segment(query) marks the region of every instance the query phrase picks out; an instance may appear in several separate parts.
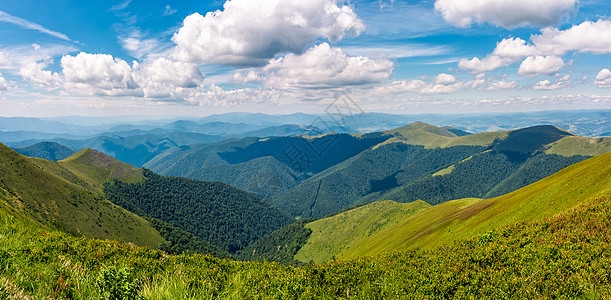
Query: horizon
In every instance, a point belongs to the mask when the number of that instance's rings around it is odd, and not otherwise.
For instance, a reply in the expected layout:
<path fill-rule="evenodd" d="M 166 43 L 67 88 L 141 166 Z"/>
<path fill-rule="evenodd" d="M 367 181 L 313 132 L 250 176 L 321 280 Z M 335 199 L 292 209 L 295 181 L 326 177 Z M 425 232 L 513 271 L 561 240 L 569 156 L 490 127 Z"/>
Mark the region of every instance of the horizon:
<path fill-rule="evenodd" d="M 442 0 L 394 1 L 352 1 L 318 0 L 300 4 L 285 0 L 172 1 L 117 0 L 101 3 L 30 1 L 7 0 L 0 3 L 0 31 L 4 35 L 0 50 L 0 112 L 3 116 L 52 117 L 72 115 L 87 116 L 200 116 L 236 112 L 283 114 L 299 113 L 324 113 L 325 107 L 347 95 L 366 112 L 410 114 L 499 113 L 586 109 L 590 110 L 611 109 L 611 8 L 602 0 L 485 1 L 474 3 Z"/>

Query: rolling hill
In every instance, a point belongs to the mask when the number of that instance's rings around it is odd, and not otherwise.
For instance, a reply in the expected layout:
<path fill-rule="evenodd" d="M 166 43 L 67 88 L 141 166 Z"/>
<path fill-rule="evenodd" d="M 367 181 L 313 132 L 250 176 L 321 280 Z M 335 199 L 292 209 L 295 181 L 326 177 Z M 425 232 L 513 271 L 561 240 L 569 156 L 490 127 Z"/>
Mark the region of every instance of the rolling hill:
<path fill-rule="evenodd" d="M 368 238 L 362 240 L 338 256 L 344 260 L 360 256 L 378 255 L 385 252 L 394 252 L 417 248 L 431 248 L 462 238 L 469 238 L 509 224 L 539 219 L 555 215 L 578 205 L 589 202 L 611 193 L 611 153 L 607 153 L 570 166 L 544 179 L 506 195 L 483 200 L 475 199 L 465 199 L 450 201 L 431 207 L 403 220 L 395 225 L 380 231 Z"/>
<path fill-rule="evenodd" d="M 62 167 L 60 163 L 25 157 L 0 143 L 0 198 L 2 202 L 38 224 L 60 229 L 71 234 L 81 235 L 103 239 L 114 239 L 155 248 L 164 241 L 157 231 L 144 219 L 117 206 L 104 198 L 102 194 L 93 187 L 92 183 L 82 179 L 67 168 Z"/>
<path fill-rule="evenodd" d="M 40 158 L 53 161 L 56 161 L 64 159 L 70 156 L 76 152 L 69 148 L 54 142 L 41 142 L 29 146 L 14 148 L 15 151 L 21 154 L 26 156 Z"/>
<path fill-rule="evenodd" d="M 312 232 L 303 245 L 294 256 L 294 259 L 306 263 L 312 261 L 319 264 L 329 260 L 355 244 L 361 240 L 366 238 L 377 232 L 393 225 L 400 221 L 425 209 L 431 206 L 426 203 L 421 201 L 409 203 L 398 203 L 391 201 L 381 201 L 362 206 L 328 217 L 308 223 L 304 226 Z"/>

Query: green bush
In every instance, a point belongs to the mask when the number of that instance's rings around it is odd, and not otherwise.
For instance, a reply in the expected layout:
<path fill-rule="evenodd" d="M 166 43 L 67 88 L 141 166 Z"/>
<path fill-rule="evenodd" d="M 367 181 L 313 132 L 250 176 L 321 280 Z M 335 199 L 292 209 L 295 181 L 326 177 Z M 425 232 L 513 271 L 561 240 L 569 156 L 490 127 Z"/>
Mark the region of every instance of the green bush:
<path fill-rule="evenodd" d="M 138 295 L 140 290 L 140 285 L 138 279 L 136 279 L 128 268 L 119 268 L 112 266 L 103 268 L 102 268 L 97 279 L 97 285 L 104 299 L 115 300 L 124 300 L 139 299 Z"/>

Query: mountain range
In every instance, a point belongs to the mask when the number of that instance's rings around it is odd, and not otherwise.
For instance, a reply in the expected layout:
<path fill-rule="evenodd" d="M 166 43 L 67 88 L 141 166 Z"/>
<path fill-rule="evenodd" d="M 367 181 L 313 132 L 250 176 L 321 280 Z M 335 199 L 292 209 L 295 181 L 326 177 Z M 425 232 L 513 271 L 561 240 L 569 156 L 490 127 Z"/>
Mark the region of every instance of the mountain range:
<path fill-rule="evenodd" d="M 0 296 L 67 298 L 108 295 L 109 288 L 126 295 L 154 298 L 165 294 L 169 298 L 287 298 L 388 297 L 446 295 L 454 297 L 476 297 L 483 294 L 493 297 L 608 297 L 606 266 L 611 185 L 611 138 L 583 137 L 554 126 L 542 125 L 510 130 L 474 133 L 448 126 L 439 127 L 421 122 L 370 133 L 327 132 L 314 126 L 276 127 L 268 123 L 260 126 L 275 136 L 224 136 L 181 132 L 201 123 L 179 122 L 173 124 L 178 131 L 151 134 L 158 129 L 123 128 L 123 133 L 83 140 L 107 149 L 125 147 L 112 155 L 89 148 L 66 147 L 70 140 L 43 142 L 13 150 L 0 143 L 0 265 Z M 241 115 L 245 122 L 262 116 Z M 120 161 L 125 156 L 137 166 Z M 306 119 L 308 115 L 291 116 Z"/>

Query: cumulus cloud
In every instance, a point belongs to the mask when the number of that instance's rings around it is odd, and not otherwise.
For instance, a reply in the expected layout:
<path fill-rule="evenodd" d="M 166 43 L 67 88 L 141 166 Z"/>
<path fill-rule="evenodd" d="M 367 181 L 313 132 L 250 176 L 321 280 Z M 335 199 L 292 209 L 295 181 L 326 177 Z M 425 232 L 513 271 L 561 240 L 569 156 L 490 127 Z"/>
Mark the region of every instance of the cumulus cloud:
<path fill-rule="evenodd" d="M 8 86 L 7 82 L 3 76 L 1 74 L 0 76 L 0 91 L 4 91 L 8 90 Z"/>
<path fill-rule="evenodd" d="M 611 88 L 611 72 L 609 69 L 605 68 L 600 71 L 596 76 L 594 84 L 599 87 L 602 88 Z"/>
<path fill-rule="evenodd" d="M 251 70 L 252 71 L 250 71 L 244 75 L 240 72 L 236 72 L 233 76 L 233 81 L 239 83 L 243 84 L 251 82 L 259 82 L 262 80 L 260 76 L 255 72 Z"/>
<path fill-rule="evenodd" d="M 303 55 L 289 54 L 284 57 L 273 60 L 263 69 L 265 87 L 284 89 L 289 88 L 327 88 L 377 83 L 388 79 L 392 72 L 394 64 L 388 59 L 373 59 L 366 57 L 349 57 L 339 48 L 332 48 L 327 42 L 308 49 Z"/>
<path fill-rule="evenodd" d="M 518 87 L 518 83 L 515 81 L 498 81 L 496 82 L 491 82 L 486 89 L 486 90 L 493 91 L 498 91 L 502 90 L 513 89 Z"/>
<path fill-rule="evenodd" d="M 32 62 L 23 66 L 19 71 L 20 76 L 25 79 L 38 85 L 38 86 L 50 88 L 56 88 L 60 86 L 62 81 L 61 76 L 57 73 L 52 72 L 48 70 L 44 70 L 47 64 L 41 63 Z"/>
<path fill-rule="evenodd" d="M 82 52 L 75 56 L 66 55 L 62 58 L 61 63 L 63 74 L 63 84 L 66 89 L 85 94 L 89 94 L 113 96 L 136 96 L 148 98 L 161 98 L 183 100 L 191 93 L 193 89 L 198 88 L 205 76 L 201 73 L 197 64 L 173 61 L 166 58 L 146 59 L 142 63 L 134 62 L 132 66 L 123 60 L 106 54 L 91 54 Z"/>
<path fill-rule="evenodd" d="M 567 86 L 568 86 L 568 82 L 564 81 L 559 81 L 555 83 L 553 83 L 549 80 L 544 80 L 537 82 L 533 88 L 535 90 L 554 90 L 563 88 Z"/>
<path fill-rule="evenodd" d="M 221 87 L 214 84 L 211 84 L 207 89 L 202 87 L 196 90 L 185 99 L 190 103 L 197 105 L 212 106 L 216 107 L 240 105 L 250 103 L 272 103 L 289 102 L 296 98 L 292 93 L 288 93 L 284 91 L 279 91 L 271 89 L 254 89 L 248 88 L 232 90 L 225 90 Z"/>
<path fill-rule="evenodd" d="M 486 57 L 482 58 L 462 59 L 458 65 L 461 69 L 477 72 L 485 72 L 490 71 L 516 63 L 525 58 L 530 61 L 525 62 L 526 67 L 536 61 L 528 57 L 547 56 L 547 63 L 553 62 L 558 67 L 560 57 L 571 51 L 598 54 L 611 54 L 611 20 L 599 20 L 596 22 L 586 21 L 580 24 L 565 30 L 560 30 L 556 28 L 546 28 L 541 30 L 541 34 L 531 36 L 530 43 L 520 38 L 512 38 L 504 39 L 498 43 L 494 51 Z M 544 62 L 541 58 L 537 62 Z"/>
<path fill-rule="evenodd" d="M 69 87 L 76 90 L 91 90 L 94 94 L 111 95 L 130 95 L 138 86 L 135 81 L 132 73 L 132 69 L 127 62 L 123 60 L 107 54 L 91 54 L 82 52 L 75 56 L 67 55 L 62 57 L 61 64 L 66 84 Z"/>
<path fill-rule="evenodd" d="M 561 69 L 564 65 L 564 61 L 560 57 L 552 56 L 529 56 L 521 63 L 517 73 L 522 76 L 535 77 L 541 75 L 549 75 L 555 73 Z"/>
<path fill-rule="evenodd" d="M 490 55 L 482 59 L 475 57 L 470 60 L 466 59 L 461 59 L 458 64 L 459 68 L 466 70 L 470 70 L 479 73 L 491 71 L 495 70 L 502 67 L 507 66 L 513 62 L 512 60 L 500 56 L 494 55 Z"/>
<path fill-rule="evenodd" d="M 576 9 L 577 0 L 539 0 L 535 1 L 529 0 L 437 0 L 435 3 L 435 10 L 441 14 L 445 21 L 459 27 L 469 27 L 473 22 L 480 23 L 488 23 L 509 29 L 518 27 L 529 26 L 547 26 L 557 24 L 571 12 Z"/>
<path fill-rule="evenodd" d="M 364 24 L 349 6 L 338 6 L 333 0 L 314 0 L 308 1 L 274 0 L 253 1 L 249 0 L 228 0 L 224 5 L 224 9 L 202 15 L 195 13 L 185 18 L 182 26 L 172 39 L 176 45 L 173 57 L 178 60 L 200 63 L 216 63 L 235 66 L 259 66 L 264 65 L 277 54 L 285 52 L 300 53 L 310 44 L 321 38 L 334 42 L 341 40 L 348 32 L 357 35 L 364 30 Z"/>
<path fill-rule="evenodd" d="M 164 58 L 159 58 L 152 60 L 145 60 L 142 64 L 134 63 L 133 72 L 134 79 L 142 89 L 145 97 L 158 98 L 181 98 L 185 89 L 195 88 L 203 81 L 204 77 L 199 70 L 198 65 L 190 63 L 181 62 L 177 62 Z"/>
<path fill-rule="evenodd" d="M 403 93 L 408 92 L 420 94 L 443 94 L 452 93 L 459 90 L 466 85 L 461 82 L 457 82 L 455 77 L 452 75 L 443 73 L 436 76 L 433 82 L 426 82 L 423 80 L 395 81 L 389 85 L 376 88 L 376 92 L 385 93 Z"/>
<path fill-rule="evenodd" d="M 611 20 L 601 20 L 596 22 L 586 21 L 578 25 L 575 25 L 566 30 L 560 30 L 556 28 L 547 28 L 543 29 L 540 35 L 535 35 L 530 38 L 538 52 L 548 55 L 560 55 L 570 51 L 586 52 L 596 54 L 607 54 L 611 53 Z"/>
<path fill-rule="evenodd" d="M 442 73 L 435 77 L 435 83 L 439 85 L 450 85 L 456 83 L 456 79 L 453 75 Z"/>

